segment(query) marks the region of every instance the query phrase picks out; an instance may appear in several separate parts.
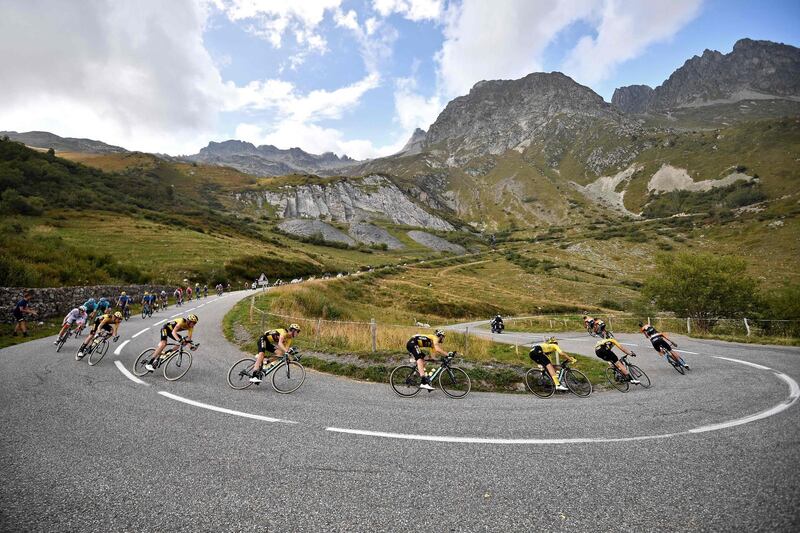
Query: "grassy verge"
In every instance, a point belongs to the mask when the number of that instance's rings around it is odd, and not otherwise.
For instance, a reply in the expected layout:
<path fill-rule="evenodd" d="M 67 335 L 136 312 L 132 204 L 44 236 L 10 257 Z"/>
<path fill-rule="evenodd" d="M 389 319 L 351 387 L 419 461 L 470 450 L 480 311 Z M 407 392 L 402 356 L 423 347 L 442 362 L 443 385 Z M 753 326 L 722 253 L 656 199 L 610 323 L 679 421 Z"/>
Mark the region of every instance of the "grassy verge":
<path fill-rule="evenodd" d="M 387 383 L 392 368 L 407 361 L 408 357 L 403 348 L 408 338 L 421 329 L 416 327 L 393 326 L 378 323 L 376 327 L 376 352 L 371 351 L 371 325 L 357 322 L 341 323 L 294 317 L 285 319 L 272 315 L 263 315 L 256 310 L 250 318 L 251 299 L 245 299 L 237 304 L 223 319 L 223 330 L 225 337 L 251 354 L 254 350 L 254 339 L 265 329 L 282 326 L 287 321 L 298 322 L 303 331 L 295 343 L 304 353 L 303 364 L 318 371 L 366 381 Z M 531 366 L 527 348 L 492 342 L 488 340 L 451 333 L 447 336 L 446 347 L 462 354 L 455 362 L 470 374 L 475 391 L 521 392 L 525 390 L 524 375 Z M 573 354 L 578 360 L 578 368 L 586 374 L 595 386 L 603 388 L 605 384 L 604 371 L 606 365 L 598 360 Z M 276 297 L 275 293 L 256 296 L 256 308 L 268 307 Z"/>
<path fill-rule="evenodd" d="M 43 321 L 33 320 L 28 322 L 28 336 L 24 337 L 20 335 L 14 337 L 13 333 L 15 324 L 0 324 L 0 349 L 30 341 L 56 335 L 60 329 L 61 325 L 61 320 L 55 320 L 49 319 Z"/>

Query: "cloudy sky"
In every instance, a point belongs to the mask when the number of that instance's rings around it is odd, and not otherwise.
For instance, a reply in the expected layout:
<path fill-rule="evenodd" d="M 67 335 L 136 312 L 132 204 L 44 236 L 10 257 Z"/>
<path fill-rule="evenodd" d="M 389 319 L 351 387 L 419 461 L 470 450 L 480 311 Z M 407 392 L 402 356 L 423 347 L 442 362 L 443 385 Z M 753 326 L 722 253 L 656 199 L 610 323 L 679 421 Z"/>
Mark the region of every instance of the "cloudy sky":
<path fill-rule="evenodd" d="M 562 71 L 610 100 L 616 86 L 641 83 L 657 86 L 685 60 L 707 48 L 728 52 L 742 36 L 800 45 L 800 2 L 793 0 L 311 0 L 0 0 L 0 130 L 47 130 L 62 136 L 89 137 L 133 149 L 174 154 L 194 153 L 211 140 L 239 139 L 286 148 L 297 146 L 314 153 L 329 151 L 364 159 L 398 151 L 416 127 L 426 129 L 451 98 L 467 93 L 477 80 L 518 78 L 534 71 Z"/>

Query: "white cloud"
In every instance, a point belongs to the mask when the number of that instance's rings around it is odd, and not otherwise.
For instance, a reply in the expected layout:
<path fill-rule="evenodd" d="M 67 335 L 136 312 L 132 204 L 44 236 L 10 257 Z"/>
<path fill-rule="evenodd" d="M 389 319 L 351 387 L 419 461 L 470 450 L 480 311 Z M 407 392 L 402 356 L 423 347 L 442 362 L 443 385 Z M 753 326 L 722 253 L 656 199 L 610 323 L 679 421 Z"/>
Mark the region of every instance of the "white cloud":
<path fill-rule="evenodd" d="M 426 130 L 434 122 L 444 105 L 438 94 L 427 98 L 418 93 L 416 80 L 413 76 L 408 78 L 397 79 L 394 97 L 396 119 L 406 133 L 407 138 L 417 127 Z"/>
<path fill-rule="evenodd" d="M 640 55 L 648 45 L 668 39 L 696 16 L 699 11 L 701 0 L 672 0 L 668 2 L 644 2 L 640 0 L 618 0 L 605 2 L 600 8 L 601 14 L 596 37 L 586 36 L 581 38 L 564 63 L 565 72 L 584 84 L 592 84 L 606 79 L 613 74 L 615 67 L 621 63 Z"/>
<path fill-rule="evenodd" d="M 443 0 L 373 0 L 373 9 L 379 13 L 382 17 L 387 17 L 395 13 L 399 14 L 412 21 L 433 20 L 435 21 L 439 19 L 443 11 Z"/>
<path fill-rule="evenodd" d="M 669 38 L 696 15 L 701 0 L 678 0 L 667 2 L 656 0 L 509 0 L 502 2 L 487 2 L 480 0 L 465 0 L 460 4 L 451 4 L 445 15 L 444 42 L 437 56 L 439 91 L 447 99 L 466 93 L 477 82 L 484 79 L 514 79 L 542 69 L 543 53 L 564 29 L 581 20 L 597 30 L 597 37 L 584 36 L 568 55 L 564 68 L 584 83 L 592 83 L 609 76 L 618 64 L 641 54 L 648 45 Z"/>
<path fill-rule="evenodd" d="M 177 152 L 191 148 L 198 137 L 207 137 L 215 128 L 216 111 L 220 104 L 218 95 L 222 86 L 218 71 L 202 42 L 206 13 L 204 6 L 188 0 L 165 3 L 154 0 L 133 4 L 107 0 L 86 1 L 68 8 L 58 0 L 34 2 L 4 2 L 0 19 L 0 50 L 4 51 L 0 92 L 0 124 L 2 128 L 18 130 L 47 129 L 64 136 L 92 137 L 134 149 Z"/>
<path fill-rule="evenodd" d="M 337 26 L 350 30 L 358 42 L 362 59 L 368 72 L 377 73 L 380 69 L 380 64 L 391 56 L 394 43 L 398 37 L 396 29 L 384 21 L 373 18 L 367 19 L 363 27 L 358 23 L 358 15 L 353 9 L 345 13 L 341 10 L 336 10 L 334 14 L 334 21 Z"/>

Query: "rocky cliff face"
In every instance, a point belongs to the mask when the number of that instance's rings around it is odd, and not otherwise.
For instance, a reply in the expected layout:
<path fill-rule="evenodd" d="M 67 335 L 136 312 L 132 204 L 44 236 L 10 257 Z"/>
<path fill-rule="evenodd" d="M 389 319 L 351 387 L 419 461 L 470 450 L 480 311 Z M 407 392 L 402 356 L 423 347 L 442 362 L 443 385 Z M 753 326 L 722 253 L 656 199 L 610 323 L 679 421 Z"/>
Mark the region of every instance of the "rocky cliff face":
<path fill-rule="evenodd" d="M 265 203 L 272 207 L 280 218 L 313 218 L 331 220 L 339 222 L 357 222 L 378 219 L 387 220 L 393 223 L 448 231 L 454 229 L 452 225 L 439 217 L 428 212 L 412 201 L 396 186 L 385 177 L 374 175 L 361 179 L 350 179 L 324 184 L 314 184 L 289 187 L 275 191 L 267 191 L 240 193 L 235 195 L 239 201 L 252 202 L 263 208 Z"/>
<path fill-rule="evenodd" d="M 617 88 L 612 97 L 612 104 L 621 110 L 626 113 L 644 113 L 652 100 L 654 90 L 650 87 L 646 85 L 632 85 L 624 87 Z"/>
<path fill-rule="evenodd" d="M 310 154 L 299 148 L 291 148 L 287 150 L 279 149 L 271 145 L 262 145 L 257 147 L 250 143 L 237 140 L 230 140 L 219 143 L 211 142 L 197 154 L 185 157 L 189 160 L 209 164 L 230 166 L 245 173 L 261 176 L 275 176 L 296 173 L 307 173 L 321 175 L 331 175 L 358 162 L 345 155 L 341 157 L 329 152 L 320 155 Z"/>
<path fill-rule="evenodd" d="M 449 103 L 428 131 L 424 143 L 425 149 L 446 152 L 450 166 L 459 166 L 477 155 L 497 155 L 511 149 L 521 150 L 537 141 L 547 142 L 564 129 L 581 128 L 586 121 L 601 121 L 614 125 L 625 125 L 627 119 L 592 90 L 577 83 L 562 73 L 534 73 L 518 80 L 482 81 L 475 85 L 468 95 L 456 98 Z"/>
<path fill-rule="evenodd" d="M 412 135 L 404 146 L 396 155 L 413 155 L 421 152 L 426 136 L 426 132 L 420 128 L 416 128 Z"/>
<path fill-rule="evenodd" d="M 651 92 L 638 86 L 623 87 L 615 90 L 614 103 L 627 112 L 637 113 L 732 102 L 747 99 L 783 98 L 800 101 L 800 48 L 772 42 L 741 39 L 735 44 L 732 53 L 724 54 L 717 51 L 705 50 L 701 56 L 695 56 L 688 60 L 661 85 Z"/>

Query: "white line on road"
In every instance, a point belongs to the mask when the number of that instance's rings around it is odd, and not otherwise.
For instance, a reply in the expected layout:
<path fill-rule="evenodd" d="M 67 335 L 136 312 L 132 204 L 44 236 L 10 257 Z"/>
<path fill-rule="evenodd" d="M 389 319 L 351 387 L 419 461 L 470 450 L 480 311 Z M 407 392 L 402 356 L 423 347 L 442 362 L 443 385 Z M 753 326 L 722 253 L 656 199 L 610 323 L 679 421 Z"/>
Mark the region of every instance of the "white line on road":
<path fill-rule="evenodd" d="M 734 427 L 770 417 L 787 409 L 797 402 L 800 397 L 800 385 L 789 376 L 768 367 L 741 360 L 718 356 L 711 356 L 716 358 L 746 365 L 759 369 L 771 371 L 788 385 L 790 390 L 789 395 L 783 402 L 767 410 L 740 418 L 720 423 L 703 426 L 679 432 L 656 435 L 650 435 L 631 437 L 608 438 L 515 439 L 468 437 L 424 435 L 396 433 L 331 427 L 325 427 L 326 431 L 376 437 L 412 440 L 458 443 L 499 444 L 569 444 L 623 442 L 662 439 L 683 435 L 704 433 Z"/>
<path fill-rule="evenodd" d="M 123 342 L 115 349 L 114 354 L 119 356 L 122 350 L 130 341 L 131 340 L 126 340 Z"/>
<path fill-rule="evenodd" d="M 218 412 L 253 419 L 269 422 L 276 422 L 292 424 L 296 424 L 297 422 L 268 417 L 254 414 L 237 411 L 208 404 L 192 400 L 163 391 L 157 393 L 165 397 L 191 405 Z"/>
<path fill-rule="evenodd" d="M 183 313 L 182 312 L 171 316 L 170 318 L 174 318 L 179 316 Z"/>
<path fill-rule="evenodd" d="M 154 326 L 160 325 L 161 324 L 167 321 L 169 319 L 164 319 L 160 321 L 155 323 Z"/>
<path fill-rule="evenodd" d="M 116 359 L 115 364 L 121 373 L 126 377 L 132 381 L 136 383 L 144 385 L 148 385 L 148 384 L 135 376 L 131 372 L 126 369 L 122 363 Z"/>
<path fill-rule="evenodd" d="M 676 350 L 680 353 L 685 353 L 695 355 L 700 355 L 699 353 L 683 350 Z M 738 363 L 738 360 L 734 360 L 732 361 L 737 361 Z"/>
<path fill-rule="evenodd" d="M 150 329 L 150 327 L 147 327 L 132 336 L 131 338 L 135 338 L 144 333 Z"/>

